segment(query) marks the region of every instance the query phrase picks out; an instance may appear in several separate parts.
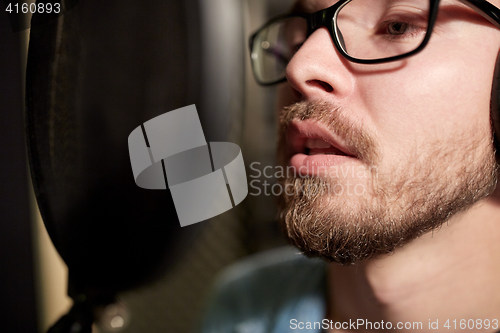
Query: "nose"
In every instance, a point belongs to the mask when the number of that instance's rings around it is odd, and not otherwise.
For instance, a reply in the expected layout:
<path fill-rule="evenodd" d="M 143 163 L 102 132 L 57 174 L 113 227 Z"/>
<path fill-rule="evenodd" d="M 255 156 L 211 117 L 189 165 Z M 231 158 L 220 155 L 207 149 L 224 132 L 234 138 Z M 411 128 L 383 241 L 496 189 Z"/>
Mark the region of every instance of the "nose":
<path fill-rule="evenodd" d="M 354 84 L 354 80 L 352 75 L 347 66 L 350 63 L 336 49 L 329 33 L 326 28 L 320 28 L 311 35 L 292 58 L 289 63 L 286 70 L 286 76 L 289 84 L 301 101 L 302 100 L 333 99 L 332 98 L 342 99 L 351 94 Z"/>

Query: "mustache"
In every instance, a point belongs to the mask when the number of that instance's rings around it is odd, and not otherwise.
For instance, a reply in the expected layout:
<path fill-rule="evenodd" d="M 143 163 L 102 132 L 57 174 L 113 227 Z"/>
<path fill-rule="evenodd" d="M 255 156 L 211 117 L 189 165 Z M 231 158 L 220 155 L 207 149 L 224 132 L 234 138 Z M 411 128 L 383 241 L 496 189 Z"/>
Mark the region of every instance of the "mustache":
<path fill-rule="evenodd" d="M 366 130 L 354 124 L 345 114 L 345 110 L 328 102 L 323 101 L 319 102 L 305 101 L 301 101 L 283 108 L 280 113 L 279 118 L 279 134 L 278 153 L 281 165 L 286 165 L 287 161 L 289 157 L 286 153 L 288 128 L 293 120 L 298 120 L 302 121 L 310 119 L 323 124 L 332 132 L 336 134 L 356 157 L 369 165 L 375 165 L 379 157 L 379 150 L 373 135 Z"/>

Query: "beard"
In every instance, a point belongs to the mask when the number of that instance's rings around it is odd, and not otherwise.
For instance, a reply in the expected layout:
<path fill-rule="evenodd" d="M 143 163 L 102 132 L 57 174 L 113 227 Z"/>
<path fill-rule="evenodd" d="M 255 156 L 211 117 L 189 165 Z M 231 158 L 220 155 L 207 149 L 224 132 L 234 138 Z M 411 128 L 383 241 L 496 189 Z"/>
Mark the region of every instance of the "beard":
<path fill-rule="evenodd" d="M 291 156 L 287 149 L 286 133 L 292 120 L 313 120 L 324 124 L 345 143 L 358 159 L 367 176 L 349 193 L 345 190 L 347 177 L 327 172 L 315 177 L 293 174 L 279 180 L 285 190 L 278 200 L 280 222 L 289 241 L 310 257 L 319 257 L 331 262 L 351 264 L 380 255 L 386 254 L 424 234 L 440 227 L 453 215 L 465 210 L 475 203 L 491 194 L 496 186 L 497 169 L 491 132 L 487 133 L 475 130 L 466 133 L 462 132 L 445 142 L 434 142 L 426 145 L 417 152 L 398 164 L 381 170 L 380 150 L 373 135 L 351 123 L 342 110 L 327 103 L 300 102 L 283 109 L 280 118 L 280 135 L 278 147 L 278 159 L 284 168 Z"/>

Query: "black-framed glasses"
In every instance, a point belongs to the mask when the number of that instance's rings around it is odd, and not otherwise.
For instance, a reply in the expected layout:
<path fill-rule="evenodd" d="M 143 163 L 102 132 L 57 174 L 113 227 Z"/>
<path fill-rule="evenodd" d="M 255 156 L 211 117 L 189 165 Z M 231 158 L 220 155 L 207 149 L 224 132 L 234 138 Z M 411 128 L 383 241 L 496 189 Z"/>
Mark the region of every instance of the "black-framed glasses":
<path fill-rule="evenodd" d="M 254 75 L 258 83 L 262 85 L 274 84 L 286 80 L 285 75 L 286 67 L 297 50 L 317 28 L 326 27 L 338 51 L 347 59 L 355 63 L 372 64 L 394 61 L 413 55 L 421 51 L 429 41 L 436 20 L 441 0 L 340 0 L 332 6 L 314 13 L 294 13 L 281 16 L 271 20 L 251 36 L 250 43 L 251 60 Z M 472 8 L 500 29 L 500 9 L 485 0 L 452 0 L 461 2 Z"/>

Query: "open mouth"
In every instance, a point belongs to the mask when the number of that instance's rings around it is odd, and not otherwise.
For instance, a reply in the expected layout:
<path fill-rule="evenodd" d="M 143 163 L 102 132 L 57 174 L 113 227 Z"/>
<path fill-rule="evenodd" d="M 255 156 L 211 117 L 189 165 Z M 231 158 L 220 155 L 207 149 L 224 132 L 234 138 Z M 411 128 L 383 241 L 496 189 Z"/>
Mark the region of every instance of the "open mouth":
<path fill-rule="evenodd" d="M 317 176 L 329 168 L 335 166 L 355 163 L 359 163 L 357 156 L 353 153 L 348 144 L 326 126 L 314 120 L 306 119 L 308 120 L 293 120 L 288 127 L 286 137 L 287 141 L 288 159 L 288 163 L 295 168 L 302 174 L 307 175 Z"/>
<path fill-rule="evenodd" d="M 311 155 L 334 155 L 354 157 L 355 156 L 344 142 L 327 128 L 316 121 L 307 120 L 303 121 L 294 120 L 290 124 L 287 135 L 287 139 L 291 155 L 300 154 Z"/>
<path fill-rule="evenodd" d="M 338 155 L 349 156 L 339 149 L 333 146 L 329 143 L 320 138 L 306 138 L 304 142 L 304 146 L 303 153 L 306 155 Z"/>

